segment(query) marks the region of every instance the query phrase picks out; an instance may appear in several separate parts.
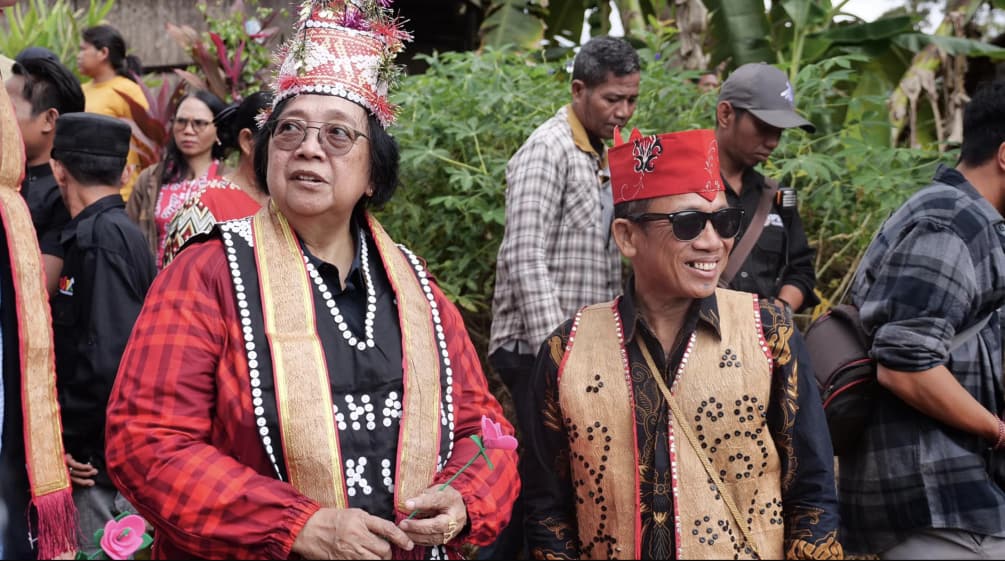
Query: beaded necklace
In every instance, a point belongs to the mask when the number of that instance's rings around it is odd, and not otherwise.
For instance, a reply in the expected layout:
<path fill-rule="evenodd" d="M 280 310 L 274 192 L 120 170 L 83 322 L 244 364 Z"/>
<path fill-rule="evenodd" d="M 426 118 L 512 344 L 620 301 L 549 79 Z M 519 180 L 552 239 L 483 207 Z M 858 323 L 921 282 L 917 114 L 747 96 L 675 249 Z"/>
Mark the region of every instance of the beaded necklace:
<path fill-rule="evenodd" d="M 304 261 L 308 272 L 325 301 L 327 307 L 334 321 L 348 345 L 362 351 L 374 347 L 374 325 L 376 309 L 376 298 L 374 284 L 371 277 L 368 255 L 368 249 L 362 227 L 359 232 L 360 255 L 365 286 L 367 293 L 367 304 L 364 322 L 365 340 L 361 340 L 350 329 L 335 301 L 330 290 L 315 267 L 304 254 Z"/>

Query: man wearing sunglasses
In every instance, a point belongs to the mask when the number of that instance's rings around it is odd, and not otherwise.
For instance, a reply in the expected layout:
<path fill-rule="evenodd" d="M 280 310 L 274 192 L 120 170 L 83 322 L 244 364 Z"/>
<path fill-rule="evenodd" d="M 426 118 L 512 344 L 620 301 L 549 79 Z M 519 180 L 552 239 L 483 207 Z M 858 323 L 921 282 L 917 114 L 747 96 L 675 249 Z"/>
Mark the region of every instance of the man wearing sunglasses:
<path fill-rule="evenodd" d="M 779 143 L 782 133 L 788 128 L 800 128 L 812 133 L 815 127 L 795 111 L 794 91 L 785 74 L 773 66 L 762 63 L 750 63 L 737 68 L 722 85 L 716 111 L 716 138 L 719 144 L 722 176 L 726 183 L 728 204 L 745 209 L 744 223 L 736 247 L 741 248 L 740 239 L 748 234 L 756 237 L 748 251 L 736 250 L 742 262 L 732 264 L 739 269 L 727 271 L 725 280 L 730 288 L 754 293 L 766 298 L 776 298 L 792 311 L 799 311 L 816 305 L 819 301 L 815 294 L 814 250 L 809 246 L 796 205 L 795 191 L 768 180 L 754 168 L 769 158 Z M 759 224 L 751 224 L 756 217 Z"/>
<path fill-rule="evenodd" d="M 615 127 L 624 127 L 635 111 L 641 77 L 639 56 L 629 43 L 621 38 L 598 36 L 583 44 L 573 63 L 571 89 L 572 101 L 536 129 L 507 164 L 506 212 L 505 231 L 497 259 L 488 361 L 511 392 L 516 410 L 525 406 L 525 388 L 536 350 L 548 334 L 581 305 L 614 297 L 622 291 L 622 263 L 609 232 L 613 211 L 605 142 L 612 138 Z M 480 551 L 481 559 L 515 558 L 520 550 L 519 522 L 512 522 L 493 547 Z M 520 520 L 521 508 L 519 499 L 514 510 L 513 521 Z"/>
<path fill-rule="evenodd" d="M 822 407 L 801 337 L 781 304 L 716 286 L 745 213 L 728 205 L 719 171 L 718 148 L 711 129 L 644 137 L 636 130 L 625 144 L 617 132 L 610 158 L 615 217 L 611 234 L 633 271 L 623 296 L 584 308 L 553 332 L 538 352 L 531 382 L 532 412 L 520 420 L 525 448 L 520 467 L 527 512 L 525 530 L 533 558 L 718 559 L 842 558 L 832 452 Z"/>

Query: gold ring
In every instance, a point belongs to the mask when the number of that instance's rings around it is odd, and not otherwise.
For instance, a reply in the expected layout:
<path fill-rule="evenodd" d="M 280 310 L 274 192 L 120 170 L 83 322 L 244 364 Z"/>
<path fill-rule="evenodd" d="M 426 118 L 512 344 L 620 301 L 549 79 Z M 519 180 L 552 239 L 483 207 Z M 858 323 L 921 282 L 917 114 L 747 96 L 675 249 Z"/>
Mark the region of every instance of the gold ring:
<path fill-rule="evenodd" d="M 443 544 L 446 545 L 454 537 L 457 530 L 457 522 L 454 520 L 450 520 L 448 524 L 447 531 L 443 535 Z"/>

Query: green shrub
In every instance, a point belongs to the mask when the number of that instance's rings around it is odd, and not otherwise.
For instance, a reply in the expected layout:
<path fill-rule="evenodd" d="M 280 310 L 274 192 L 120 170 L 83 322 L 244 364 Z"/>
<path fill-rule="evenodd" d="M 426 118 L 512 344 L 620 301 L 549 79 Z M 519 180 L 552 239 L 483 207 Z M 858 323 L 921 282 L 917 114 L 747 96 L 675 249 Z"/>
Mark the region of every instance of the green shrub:
<path fill-rule="evenodd" d="M 392 130 L 402 148 L 402 188 L 379 217 L 393 235 L 426 259 L 447 295 L 461 307 L 476 347 L 484 353 L 488 341 L 496 254 L 504 228 L 505 163 L 536 127 L 570 101 L 570 79 L 566 70 L 568 60 L 548 62 L 542 57 L 526 57 L 509 50 L 488 49 L 482 52 L 446 53 L 425 58 L 430 67 L 424 74 L 407 77 L 393 98 L 402 107 L 398 123 Z M 807 235 L 818 250 L 819 291 L 825 305 L 846 286 L 857 260 L 881 221 L 916 189 L 929 181 L 938 161 L 946 161 L 938 153 L 876 146 L 863 139 L 862 128 L 877 125 L 883 115 L 866 115 L 827 134 L 808 135 L 799 130 L 787 132 L 774 156 L 764 167 L 767 174 L 797 188 Z M 647 134 L 714 126 L 715 94 L 699 94 L 690 80 L 696 73 L 666 67 L 651 50 L 642 50 L 644 69 L 638 109 L 631 123 Z M 850 99 L 840 86 L 855 80 L 845 59 L 829 59 L 802 69 L 796 83 L 800 107 L 818 121 L 859 100 Z"/>
<path fill-rule="evenodd" d="M 25 0 L 16 4 L 5 12 L 5 23 L 3 31 L 0 35 L 0 52 L 12 59 L 24 49 L 31 46 L 45 47 L 54 52 L 67 67 L 77 73 L 76 57 L 80 40 L 80 32 L 86 28 L 105 23 L 105 18 L 115 4 L 115 0 L 89 0 L 87 9 L 82 8 L 74 10 L 71 0 Z"/>

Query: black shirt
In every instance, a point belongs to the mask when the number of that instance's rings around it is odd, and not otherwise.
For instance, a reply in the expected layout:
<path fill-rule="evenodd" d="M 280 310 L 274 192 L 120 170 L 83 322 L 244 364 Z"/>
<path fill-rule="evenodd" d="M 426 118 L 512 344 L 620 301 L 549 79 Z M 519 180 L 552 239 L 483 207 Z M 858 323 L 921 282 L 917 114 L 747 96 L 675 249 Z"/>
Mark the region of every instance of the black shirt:
<path fill-rule="evenodd" d="M 98 482 L 107 482 L 103 460 L 105 409 L 124 349 L 149 287 L 156 273 L 154 258 L 142 233 L 126 214 L 121 196 L 116 194 L 104 197 L 87 207 L 67 224 L 61 236 L 64 253 L 64 262 L 57 291 L 51 302 L 53 315 L 58 394 L 61 408 L 65 448 L 77 461 L 90 461 L 99 471 Z"/>
<path fill-rule="evenodd" d="M 729 288 L 754 293 L 764 298 L 776 298 L 782 285 L 793 285 L 802 292 L 804 300 L 800 310 L 810 308 L 820 302 L 814 292 L 816 281 L 814 266 L 815 250 L 809 246 L 797 207 L 783 208 L 776 199 L 768 213 L 765 225 L 758 240 L 752 248 L 747 258 L 730 283 Z M 740 235 L 736 239 L 735 249 L 744 233 L 749 230 L 751 221 L 756 212 L 763 191 L 766 187 L 764 176 L 753 169 L 747 169 L 742 176 L 742 190 L 739 196 L 727 185 L 726 194 L 729 205 L 744 209 L 743 224 Z"/>
<path fill-rule="evenodd" d="M 40 247 L 41 253 L 63 258 L 63 248 L 60 242 L 60 234 L 63 228 L 70 220 L 70 215 L 63 201 L 49 163 L 27 167 L 25 177 L 21 186 L 21 193 L 26 202 L 29 209 Z"/>
<path fill-rule="evenodd" d="M 315 283 L 314 300 L 318 330 L 327 362 L 338 431 L 338 439 L 347 471 L 346 484 L 350 507 L 359 508 L 384 519 L 393 519 L 394 494 L 391 480 L 397 456 L 399 424 L 403 394 L 402 339 L 395 296 L 370 232 L 354 223 L 352 229 L 357 239 L 361 230 L 366 237 L 369 277 L 376 298 L 373 329 L 374 347 L 361 350 L 350 346 L 336 324 L 320 286 Z M 356 253 L 344 286 L 340 282 L 341 276 L 337 267 L 314 256 L 302 245 L 309 262 L 317 271 L 348 328 L 360 340 L 365 340 L 365 317 L 369 306 L 367 284 L 361 246 L 357 242 Z M 374 461 L 373 465 L 365 463 L 365 456 Z"/>

